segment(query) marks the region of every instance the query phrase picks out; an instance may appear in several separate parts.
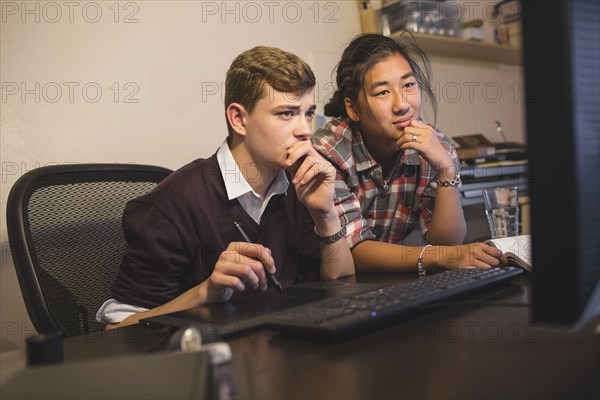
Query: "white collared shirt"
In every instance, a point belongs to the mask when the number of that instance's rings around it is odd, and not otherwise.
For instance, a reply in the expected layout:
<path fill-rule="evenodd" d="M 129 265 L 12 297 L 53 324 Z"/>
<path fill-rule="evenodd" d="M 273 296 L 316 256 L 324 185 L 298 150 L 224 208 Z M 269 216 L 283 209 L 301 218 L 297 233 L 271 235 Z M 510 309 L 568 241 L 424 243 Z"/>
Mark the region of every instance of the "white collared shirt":
<path fill-rule="evenodd" d="M 289 186 L 289 182 L 285 173 L 283 170 L 278 171 L 271 184 L 264 199 L 253 190 L 235 161 L 226 140 L 218 150 L 216 155 L 224 182 L 229 200 L 237 199 L 246 212 L 252 217 L 255 222 L 260 223 L 260 220 L 271 198 L 275 195 L 286 193 Z M 246 174 L 251 180 L 259 171 L 252 165 L 242 166 L 246 170 Z"/>
<path fill-rule="evenodd" d="M 272 182 L 264 199 L 253 190 L 235 161 L 226 140 L 218 150 L 216 155 L 220 170 L 224 181 L 227 194 L 229 200 L 238 199 L 243 209 L 254 219 L 258 224 L 271 198 L 275 195 L 286 193 L 289 186 L 289 182 L 283 170 L 279 171 Z M 108 324 L 108 323 L 115 324 L 120 322 L 129 316 L 135 313 L 146 311 L 148 309 L 142 307 L 121 303 L 114 299 L 109 299 L 103 303 L 96 315 L 96 320 L 101 323 Z M 259 172 L 251 165 L 246 167 L 250 180 L 251 178 L 251 172 Z"/>

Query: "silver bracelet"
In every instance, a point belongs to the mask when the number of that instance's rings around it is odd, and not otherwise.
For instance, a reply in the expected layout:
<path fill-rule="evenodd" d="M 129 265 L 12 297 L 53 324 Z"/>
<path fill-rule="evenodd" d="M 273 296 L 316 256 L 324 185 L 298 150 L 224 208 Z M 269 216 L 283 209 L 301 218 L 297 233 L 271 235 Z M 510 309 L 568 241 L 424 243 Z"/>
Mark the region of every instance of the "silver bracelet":
<path fill-rule="evenodd" d="M 433 246 L 431 244 L 427 244 L 422 250 L 418 258 L 417 265 L 419 277 L 426 276 L 427 274 L 427 270 L 424 268 L 423 263 L 423 256 L 426 248 Z"/>
<path fill-rule="evenodd" d="M 460 173 L 456 173 L 454 177 L 452 179 L 444 181 L 437 179 L 437 183 L 438 187 L 458 186 L 462 185 L 462 181 L 459 174 Z"/>

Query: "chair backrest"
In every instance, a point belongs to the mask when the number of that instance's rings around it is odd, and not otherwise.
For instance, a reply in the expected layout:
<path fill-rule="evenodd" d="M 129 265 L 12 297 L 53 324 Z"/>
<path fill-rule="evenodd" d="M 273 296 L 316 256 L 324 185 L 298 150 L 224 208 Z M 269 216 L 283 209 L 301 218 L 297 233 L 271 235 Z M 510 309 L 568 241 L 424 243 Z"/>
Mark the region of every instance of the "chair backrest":
<path fill-rule="evenodd" d="M 37 331 L 41 333 L 60 333 L 66 337 L 99 331 L 104 327 L 95 320 L 96 312 L 104 301 L 111 297 L 111 286 L 116 276 L 126 245 L 122 232 L 121 219 L 126 202 L 147 192 L 172 172 L 167 169 L 153 166 L 126 164 L 74 164 L 48 166 L 29 171 L 18 179 L 11 189 L 7 203 L 7 223 L 11 252 L 20 286 L 29 315 Z"/>

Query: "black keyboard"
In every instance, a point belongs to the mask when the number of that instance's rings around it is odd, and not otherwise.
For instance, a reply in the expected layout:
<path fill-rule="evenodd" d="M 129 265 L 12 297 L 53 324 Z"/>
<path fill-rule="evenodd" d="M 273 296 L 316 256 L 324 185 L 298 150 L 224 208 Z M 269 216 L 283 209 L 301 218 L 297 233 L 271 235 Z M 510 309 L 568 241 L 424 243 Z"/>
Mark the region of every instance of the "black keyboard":
<path fill-rule="evenodd" d="M 424 277 L 412 282 L 373 289 L 361 293 L 314 302 L 273 314 L 265 324 L 293 338 L 321 341 L 334 341 L 358 335 L 388 324 L 401 322 L 401 318 L 407 316 L 422 306 L 447 299 L 509 281 L 523 272 L 520 268 L 509 266 L 500 268 L 484 269 L 465 269 L 448 271 Z"/>

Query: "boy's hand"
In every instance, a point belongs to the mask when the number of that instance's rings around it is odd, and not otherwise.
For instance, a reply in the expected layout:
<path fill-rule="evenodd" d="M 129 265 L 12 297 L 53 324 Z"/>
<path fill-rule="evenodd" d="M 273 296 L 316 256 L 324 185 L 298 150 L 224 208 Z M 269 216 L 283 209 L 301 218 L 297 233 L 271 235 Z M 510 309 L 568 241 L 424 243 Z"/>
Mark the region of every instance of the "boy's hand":
<path fill-rule="evenodd" d="M 336 174 L 335 168 L 316 151 L 309 140 L 305 140 L 296 143 L 288 149 L 288 156 L 286 163 L 289 171 L 293 173 L 292 184 L 295 186 L 298 199 L 303 204 L 312 212 L 317 212 L 325 214 L 330 213 L 334 208 L 333 200 L 334 196 L 334 189 Z"/>
<path fill-rule="evenodd" d="M 206 303 L 228 301 L 232 296 L 235 290 L 241 292 L 245 290 L 248 285 L 254 289 L 260 287 L 263 291 L 267 289 L 266 269 L 271 273 L 275 273 L 275 267 L 273 258 L 269 249 L 259 244 L 240 242 L 233 242 L 228 245 L 227 249 L 222 252 L 212 274 L 205 282 L 206 294 Z"/>

